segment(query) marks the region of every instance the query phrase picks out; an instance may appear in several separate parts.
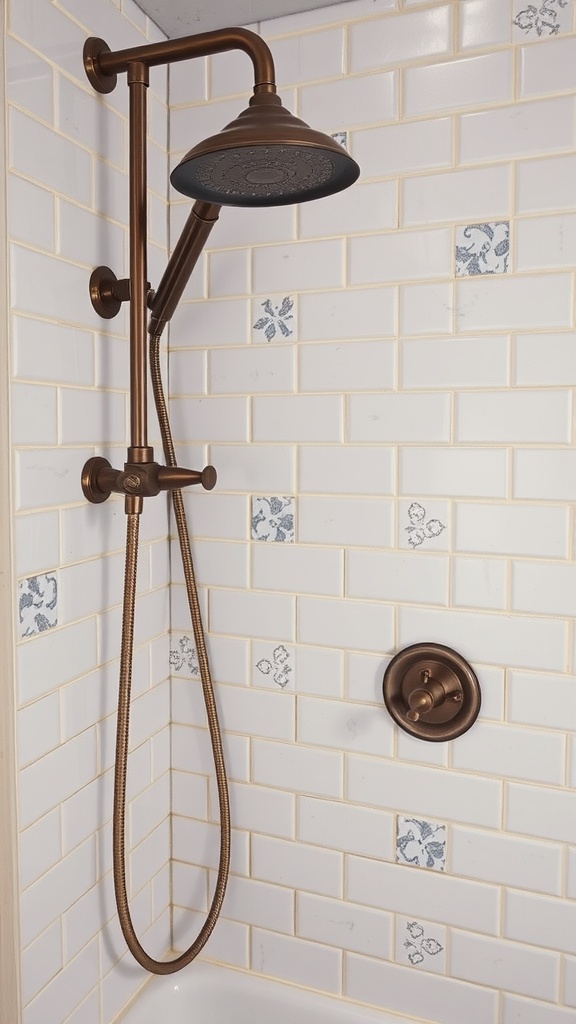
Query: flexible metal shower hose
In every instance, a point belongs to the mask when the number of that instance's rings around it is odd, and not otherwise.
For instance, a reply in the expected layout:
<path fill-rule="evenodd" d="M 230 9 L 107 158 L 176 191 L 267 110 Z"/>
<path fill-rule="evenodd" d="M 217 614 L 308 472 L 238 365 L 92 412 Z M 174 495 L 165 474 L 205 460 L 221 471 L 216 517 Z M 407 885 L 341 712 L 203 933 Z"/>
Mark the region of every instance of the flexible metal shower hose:
<path fill-rule="evenodd" d="M 170 961 L 155 960 L 142 947 L 135 932 L 130 913 L 126 885 L 125 825 L 126 782 L 129 738 L 129 725 L 139 526 L 139 514 L 127 515 L 127 533 L 117 730 L 113 818 L 113 868 L 116 903 L 123 935 L 131 952 L 140 965 L 152 973 L 162 975 L 174 973 L 188 965 L 204 947 L 218 919 L 225 893 L 228 878 L 230 854 L 230 818 L 227 780 L 220 732 L 199 604 L 182 491 L 173 490 L 172 497 L 187 592 L 214 761 L 220 812 L 220 859 L 214 895 L 205 921 L 196 939 L 181 955 Z M 154 397 L 167 466 L 176 466 L 175 452 L 162 384 L 159 353 L 160 337 L 154 334 L 150 340 L 150 365 Z"/>

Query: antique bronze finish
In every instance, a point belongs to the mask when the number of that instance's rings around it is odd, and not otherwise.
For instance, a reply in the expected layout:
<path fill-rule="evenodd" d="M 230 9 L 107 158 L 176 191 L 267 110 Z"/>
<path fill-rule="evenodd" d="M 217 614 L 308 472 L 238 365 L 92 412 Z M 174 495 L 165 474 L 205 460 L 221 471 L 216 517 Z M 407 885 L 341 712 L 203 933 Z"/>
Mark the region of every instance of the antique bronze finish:
<path fill-rule="evenodd" d="M 464 733 L 472 726 L 480 711 L 481 695 L 478 680 L 470 665 L 455 651 L 448 647 L 433 643 L 419 643 L 406 648 L 393 658 L 384 674 L 383 687 L 384 699 L 389 712 L 398 725 L 415 737 L 434 742 L 447 741 Z"/>

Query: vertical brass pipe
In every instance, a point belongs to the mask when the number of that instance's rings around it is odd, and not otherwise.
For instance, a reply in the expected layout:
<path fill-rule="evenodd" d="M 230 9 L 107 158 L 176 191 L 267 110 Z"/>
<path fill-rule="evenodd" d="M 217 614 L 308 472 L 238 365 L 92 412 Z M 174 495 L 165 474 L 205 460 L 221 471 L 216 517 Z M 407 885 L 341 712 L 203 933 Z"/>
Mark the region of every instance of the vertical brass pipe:
<path fill-rule="evenodd" d="M 142 62 L 134 62 L 128 66 L 127 81 L 129 86 L 130 102 L 129 172 L 130 186 L 130 425 L 131 449 L 147 449 L 147 247 L 147 155 L 146 151 L 148 67 Z M 151 453 L 133 452 L 133 461 L 151 461 Z"/>

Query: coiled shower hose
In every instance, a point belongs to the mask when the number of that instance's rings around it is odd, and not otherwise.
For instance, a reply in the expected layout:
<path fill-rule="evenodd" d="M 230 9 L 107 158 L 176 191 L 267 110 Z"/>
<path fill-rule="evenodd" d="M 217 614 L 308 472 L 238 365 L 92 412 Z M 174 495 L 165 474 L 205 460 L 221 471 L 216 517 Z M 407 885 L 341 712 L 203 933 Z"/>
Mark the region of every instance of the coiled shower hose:
<path fill-rule="evenodd" d="M 196 647 L 214 761 L 220 812 L 220 859 L 214 895 L 205 921 L 197 937 L 187 950 L 171 961 L 158 961 L 151 957 L 140 944 L 131 919 L 126 886 L 125 826 L 126 781 L 129 737 L 129 727 L 139 526 L 139 515 L 131 513 L 127 515 L 127 533 L 116 748 L 113 819 L 113 870 L 116 901 L 121 928 L 128 947 L 139 964 L 152 973 L 162 975 L 174 973 L 188 965 L 204 947 L 218 919 L 225 893 L 228 878 L 230 854 L 230 817 L 227 781 L 221 738 L 198 598 L 185 510 L 181 490 L 173 490 L 172 498 L 190 612 Z M 160 365 L 160 335 L 152 335 L 150 339 L 150 366 L 154 398 L 162 439 L 166 465 L 176 466 L 175 452 L 162 384 Z"/>

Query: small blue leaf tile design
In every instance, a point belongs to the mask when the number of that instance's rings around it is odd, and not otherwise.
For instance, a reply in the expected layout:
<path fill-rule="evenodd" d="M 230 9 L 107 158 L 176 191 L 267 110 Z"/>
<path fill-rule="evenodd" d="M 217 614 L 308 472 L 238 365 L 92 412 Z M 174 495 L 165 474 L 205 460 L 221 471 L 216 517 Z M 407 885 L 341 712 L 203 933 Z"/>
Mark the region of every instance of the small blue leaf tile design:
<path fill-rule="evenodd" d="M 254 541 L 261 541 L 290 543 L 294 542 L 294 522 L 295 498 L 291 496 L 254 497 L 252 499 L 251 536 Z"/>
<path fill-rule="evenodd" d="M 172 638 L 170 650 L 169 662 L 174 671 L 196 676 L 200 675 L 197 653 L 194 640 L 185 635 L 180 638 L 176 644 Z"/>
<path fill-rule="evenodd" d="M 423 867 L 438 871 L 444 871 L 446 859 L 446 825 L 415 818 L 410 818 L 398 815 L 397 824 L 396 859 L 400 863 Z"/>
<path fill-rule="evenodd" d="M 538 0 L 534 3 L 528 3 L 524 0 L 515 0 L 513 25 L 527 38 L 533 37 L 552 36 L 571 30 L 572 0 Z"/>
<path fill-rule="evenodd" d="M 408 509 L 409 526 L 405 527 L 405 530 L 408 534 L 408 544 L 414 548 L 418 547 L 423 544 L 426 540 L 438 537 L 446 528 L 439 519 L 433 518 L 427 518 L 426 510 L 419 502 L 412 502 Z"/>
<path fill-rule="evenodd" d="M 291 665 L 292 657 L 292 653 L 282 644 L 278 644 L 273 650 L 270 657 L 261 657 L 256 663 L 255 667 L 260 675 L 267 677 L 283 690 L 288 685 L 293 670 Z"/>
<path fill-rule="evenodd" d="M 34 576 L 18 582 L 18 632 L 19 638 L 31 637 L 54 627 L 58 625 L 58 580 L 56 572 Z"/>
<path fill-rule="evenodd" d="M 294 333 L 294 300 L 289 296 L 284 296 L 281 301 L 275 302 L 273 298 L 268 298 L 260 304 L 263 312 L 253 325 L 253 330 L 261 333 L 259 337 L 269 343 L 274 340 L 285 340 L 291 338 Z"/>
<path fill-rule="evenodd" d="M 425 970 L 441 973 L 445 972 L 445 954 L 446 932 L 445 927 L 433 924 L 423 923 L 413 920 L 405 919 L 398 922 L 396 958 L 398 962 L 415 967 L 421 967 Z"/>
<path fill-rule="evenodd" d="M 337 131 L 339 132 L 332 133 L 331 137 L 345 149 L 347 150 L 348 142 L 348 135 L 347 131 Z"/>
<path fill-rule="evenodd" d="M 500 222 L 472 224 L 458 227 L 456 231 L 455 270 L 457 276 L 474 276 L 506 273 L 509 267 L 510 227 L 509 220 Z"/>

